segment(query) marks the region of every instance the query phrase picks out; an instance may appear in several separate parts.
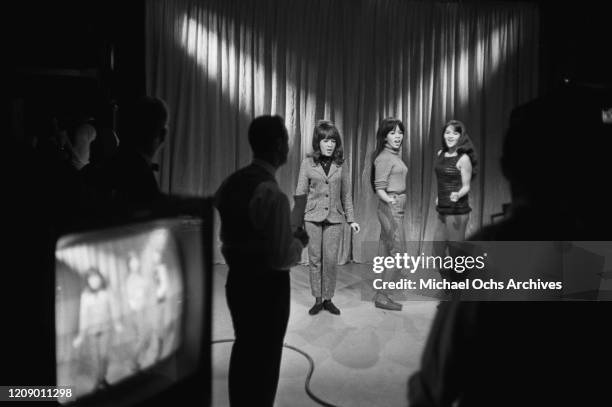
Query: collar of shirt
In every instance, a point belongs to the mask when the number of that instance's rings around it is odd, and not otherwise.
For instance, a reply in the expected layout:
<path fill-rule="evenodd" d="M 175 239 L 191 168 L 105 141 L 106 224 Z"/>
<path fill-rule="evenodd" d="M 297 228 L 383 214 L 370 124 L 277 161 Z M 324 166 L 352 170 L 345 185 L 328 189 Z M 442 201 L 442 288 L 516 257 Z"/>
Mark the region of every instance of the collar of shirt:
<path fill-rule="evenodd" d="M 384 149 L 385 150 L 390 153 L 395 155 L 399 155 L 399 149 L 397 149 L 397 150 L 387 146 L 385 146 Z"/>
<path fill-rule="evenodd" d="M 252 164 L 257 165 L 261 167 L 271 174 L 273 176 L 275 176 L 276 170 L 276 168 L 269 163 L 265 161 L 260 159 L 254 158 L 252 162 Z"/>

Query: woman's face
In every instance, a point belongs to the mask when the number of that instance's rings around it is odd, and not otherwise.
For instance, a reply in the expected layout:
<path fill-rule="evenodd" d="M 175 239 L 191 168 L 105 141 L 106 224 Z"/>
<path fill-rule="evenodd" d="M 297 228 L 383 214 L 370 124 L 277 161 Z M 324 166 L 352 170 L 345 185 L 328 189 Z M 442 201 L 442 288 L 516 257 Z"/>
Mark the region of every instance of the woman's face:
<path fill-rule="evenodd" d="M 326 139 L 322 139 L 320 142 L 320 148 L 322 155 L 327 157 L 331 157 L 335 150 L 336 146 L 336 141 L 332 138 L 328 138 Z"/>
<path fill-rule="evenodd" d="M 95 273 L 93 273 L 88 276 L 88 284 L 92 290 L 96 290 L 100 289 L 102 285 L 102 281 L 100 276 Z"/>
<path fill-rule="evenodd" d="M 400 148 L 403 140 L 403 133 L 399 126 L 397 126 L 387 134 L 386 139 L 386 146 L 396 150 Z"/>
<path fill-rule="evenodd" d="M 448 126 L 445 130 L 444 134 L 444 138 L 446 145 L 448 149 L 452 149 L 456 147 L 459 139 L 461 135 L 453 126 Z"/>

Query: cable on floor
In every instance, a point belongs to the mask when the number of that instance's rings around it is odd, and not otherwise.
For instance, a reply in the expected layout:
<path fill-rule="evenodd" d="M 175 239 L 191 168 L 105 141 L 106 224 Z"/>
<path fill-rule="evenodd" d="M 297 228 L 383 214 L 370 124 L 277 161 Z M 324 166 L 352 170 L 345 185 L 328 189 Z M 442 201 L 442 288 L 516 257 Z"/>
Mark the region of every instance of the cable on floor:
<path fill-rule="evenodd" d="M 327 407 L 340 407 L 333 404 L 327 402 L 323 400 L 317 396 L 312 392 L 310 388 L 310 384 L 311 378 L 314 372 L 315 366 L 314 360 L 312 358 L 309 354 L 296 347 L 285 343 L 283 346 L 296 352 L 300 354 L 306 358 L 309 364 L 309 370 L 306 377 L 305 386 L 305 390 L 307 394 L 313 401 L 322 406 Z M 221 343 L 229 343 L 234 342 L 234 339 L 221 339 L 212 341 L 212 344 Z"/>

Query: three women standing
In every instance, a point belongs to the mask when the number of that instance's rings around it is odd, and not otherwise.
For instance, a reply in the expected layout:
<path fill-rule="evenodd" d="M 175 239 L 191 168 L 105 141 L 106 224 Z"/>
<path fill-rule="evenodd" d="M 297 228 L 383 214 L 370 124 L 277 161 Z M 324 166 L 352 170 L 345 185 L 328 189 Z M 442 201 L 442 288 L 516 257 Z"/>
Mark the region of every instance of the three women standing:
<path fill-rule="evenodd" d="M 312 316 L 324 309 L 337 316 L 341 312 L 332 302 L 336 283 L 338 252 L 344 228 L 345 220 L 354 232 L 358 234 L 360 227 L 354 220 L 350 175 L 348 166 L 344 165 L 344 159 L 341 138 L 338 130 L 332 122 L 323 119 L 315 126 L 312 143 L 313 152 L 303 160 L 300 169 L 296 191 L 296 201 L 306 198 L 304 217 L 305 228 L 310 240 L 308 247 L 311 293 L 315 298 L 315 303 L 309 311 Z"/>
<path fill-rule="evenodd" d="M 337 257 L 345 220 L 349 223 L 354 232 L 358 233 L 360 228 L 354 220 L 350 180 L 348 170 L 343 164 L 344 160 L 340 133 L 331 121 L 319 121 L 315 128 L 312 141 L 313 151 L 301 164 L 295 200 L 306 200 L 304 214 L 305 228 L 311 240 L 308 247 L 311 291 L 316 300 L 309 312 L 312 316 L 325 309 L 337 316 L 341 312 L 331 301 L 335 290 Z M 438 217 L 434 239 L 434 255 L 445 256 L 450 241 L 463 241 L 471 209 L 468 200 L 471 180 L 477 164 L 475 150 L 462 122 L 451 119 L 444 127 L 442 138 L 442 149 L 438 152 L 435 164 L 435 170 L 438 186 L 436 202 Z M 379 256 L 395 256 L 406 251 L 406 241 L 403 223 L 406 200 L 406 180 L 408 169 L 401 157 L 401 148 L 404 138 L 405 128 L 401 120 L 394 118 L 385 118 L 381 122 L 376 135 L 376 146 L 372 155 L 371 184 L 378 198 L 377 213 L 381 228 Z M 391 290 L 379 289 L 374 298 L 375 307 L 398 312 L 403 306 L 391 299 Z M 390 268 L 384 270 L 382 278 L 385 283 L 397 280 L 398 270 Z"/>

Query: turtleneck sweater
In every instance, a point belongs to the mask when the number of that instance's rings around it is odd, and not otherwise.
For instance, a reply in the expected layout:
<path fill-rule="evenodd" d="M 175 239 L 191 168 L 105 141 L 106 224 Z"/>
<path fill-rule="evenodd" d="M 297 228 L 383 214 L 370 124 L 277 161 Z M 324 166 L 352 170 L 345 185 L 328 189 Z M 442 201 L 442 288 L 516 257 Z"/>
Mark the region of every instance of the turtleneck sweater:
<path fill-rule="evenodd" d="M 405 192 L 406 186 L 407 167 L 399 156 L 399 150 L 396 150 L 386 147 L 377 157 L 374 162 L 375 168 L 374 184 L 376 189 L 383 189 L 388 192 L 400 194 Z"/>
<path fill-rule="evenodd" d="M 322 167 L 326 175 L 328 176 L 332 161 L 332 157 L 330 156 L 325 156 L 321 155 L 320 160 L 320 164 Z"/>

